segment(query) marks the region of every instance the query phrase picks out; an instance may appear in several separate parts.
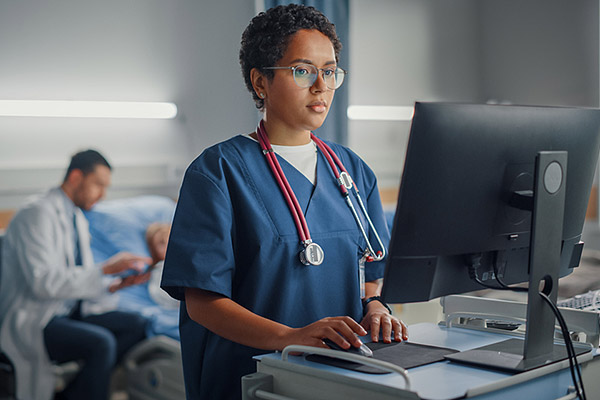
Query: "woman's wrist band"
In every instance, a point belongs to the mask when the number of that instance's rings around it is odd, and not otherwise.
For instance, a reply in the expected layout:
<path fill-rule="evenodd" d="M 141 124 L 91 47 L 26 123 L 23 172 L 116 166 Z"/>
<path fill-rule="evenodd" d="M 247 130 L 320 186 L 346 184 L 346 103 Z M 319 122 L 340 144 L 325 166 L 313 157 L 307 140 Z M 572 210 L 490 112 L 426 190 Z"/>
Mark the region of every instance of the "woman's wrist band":
<path fill-rule="evenodd" d="M 367 308 L 366 308 L 369 303 L 373 301 L 377 301 L 381 303 L 388 311 L 391 316 L 392 312 L 392 311 L 390 307 L 384 302 L 380 296 L 374 296 L 364 299 L 362 299 L 363 311 L 363 317 L 367 312 Z"/>

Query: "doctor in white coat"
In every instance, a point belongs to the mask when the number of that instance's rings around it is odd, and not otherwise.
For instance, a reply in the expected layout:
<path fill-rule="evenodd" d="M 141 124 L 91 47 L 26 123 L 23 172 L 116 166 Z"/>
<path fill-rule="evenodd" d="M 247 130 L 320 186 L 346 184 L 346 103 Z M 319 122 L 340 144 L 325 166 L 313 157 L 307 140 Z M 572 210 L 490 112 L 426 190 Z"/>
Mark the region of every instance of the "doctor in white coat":
<path fill-rule="evenodd" d="M 102 265 L 93 265 L 87 221 L 81 210 L 90 208 L 103 196 L 110 181 L 110 166 L 103 156 L 91 149 L 74 155 L 62 185 L 37 198 L 18 211 L 8 226 L 3 243 L 2 260 L 0 275 L 0 348 L 15 365 L 18 399 L 47 400 L 53 397 L 55 383 L 51 367 L 51 359 L 57 361 L 84 360 L 82 370 L 64 392 L 64 398 L 107 398 L 111 370 L 119 355 L 144 338 L 145 321 L 135 314 L 116 312 L 109 315 L 84 317 L 75 314 L 77 299 L 89 299 L 148 279 L 144 273 L 123 278 L 109 276 L 133 269 L 139 272 L 150 259 L 129 254 L 118 254 Z"/>

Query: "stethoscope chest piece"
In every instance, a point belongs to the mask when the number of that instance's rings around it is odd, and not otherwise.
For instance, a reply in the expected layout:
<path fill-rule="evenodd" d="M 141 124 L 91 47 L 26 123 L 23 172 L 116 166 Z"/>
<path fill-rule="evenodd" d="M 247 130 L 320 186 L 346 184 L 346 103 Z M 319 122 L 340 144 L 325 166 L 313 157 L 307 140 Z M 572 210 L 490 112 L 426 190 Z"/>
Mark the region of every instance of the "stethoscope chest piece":
<path fill-rule="evenodd" d="M 324 253 L 322 249 L 318 244 L 313 242 L 308 244 L 299 254 L 300 260 L 304 265 L 311 265 L 318 266 L 323 262 L 324 258 Z"/>
<path fill-rule="evenodd" d="M 381 261 L 385 256 L 385 248 L 369 216 L 356 186 L 341 161 L 329 146 L 311 133 L 311 138 L 327 160 L 339 185 L 340 191 L 354 218 L 365 240 L 370 256 L 367 261 Z M 299 256 L 301 264 L 318 266 L 324 261 L 324 250 L 317 244 L 312 242 L 306 219 L 295 195 L 280 166 L 274 153 L 264 127 L 264 121 L 261 120 L 256 131 L 262 151 L 282 192 L 284 198 L 289 208 L 297 228 L 301 243 L 304 247 Z M 374 235 L 378 241 L 381 251 L 375 252 L 371 245 L 368 234 L 361 221 L 349 196 L 350 191 L 352 191 Z"/>

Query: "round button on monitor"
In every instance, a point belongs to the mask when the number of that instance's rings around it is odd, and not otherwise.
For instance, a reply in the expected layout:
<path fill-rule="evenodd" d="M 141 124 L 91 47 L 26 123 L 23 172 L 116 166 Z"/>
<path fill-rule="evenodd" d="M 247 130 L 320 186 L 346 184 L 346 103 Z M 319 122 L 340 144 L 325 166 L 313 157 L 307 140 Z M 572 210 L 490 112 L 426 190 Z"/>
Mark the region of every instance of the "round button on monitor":
<path fill-rule="evenodd" d="M 561 165 L 557 162 L 553 160 L 546 168 L 544 174 L 544 186 L 547 191 L 551 194 L 556 193 L 560 188 L 562 183 L 563 177 L 563 173 Z"/>

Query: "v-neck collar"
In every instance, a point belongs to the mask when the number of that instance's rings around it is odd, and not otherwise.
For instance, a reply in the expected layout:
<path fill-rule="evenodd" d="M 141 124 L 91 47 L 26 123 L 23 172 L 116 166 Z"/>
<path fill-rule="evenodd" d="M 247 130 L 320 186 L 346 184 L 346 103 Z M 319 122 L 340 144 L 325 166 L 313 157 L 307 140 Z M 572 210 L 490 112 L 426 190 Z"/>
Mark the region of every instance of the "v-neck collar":
<path fill-rule="evenodd" d="M 341 195 L 333 173 L 323 153 L 319 149 L 317 153 L 316 180 L 315 186 L 298 170 L 278 155 L 276 156 L 285 175 L 297 198 L 300 209 L 306 219 L 311 237 L 316 241 L 336 235 L 340 232 L 358 232 L 356 224 Z M 274 229 L 278 237 L 284 240 L 298 240 L 298 231 L 287 203 L 258 143 L 249 138 L 241 138 L 235 140 L 234 146 L 236 157 L 240 161 L 241 175 L 236 175 L 240 180 L 240 190 L 251 190 L 247 195 L 255 197 L 258 203 L 252 202 L 252 207 L 246 214 L 260 218 L 265 218 L 265 222 Z M 343 161 L 345 153 L 335 152 Z"/>
<path fill-rule="evenodd" d="M 327 162 L 320 150 L 317 151 L 316 172 L 316 180 L 314 185 L 299 171 L 282 157 L 277 155 L 278 160 L 287 179 L 294 192 L 307 220 L 310 212 L 311 204 L 314 203 L 314 199 L 322 196 L 324 190 L 336 190 L 336 186 L 332 184 L 331 178 L 334 177 L 327 167 Z"/>

